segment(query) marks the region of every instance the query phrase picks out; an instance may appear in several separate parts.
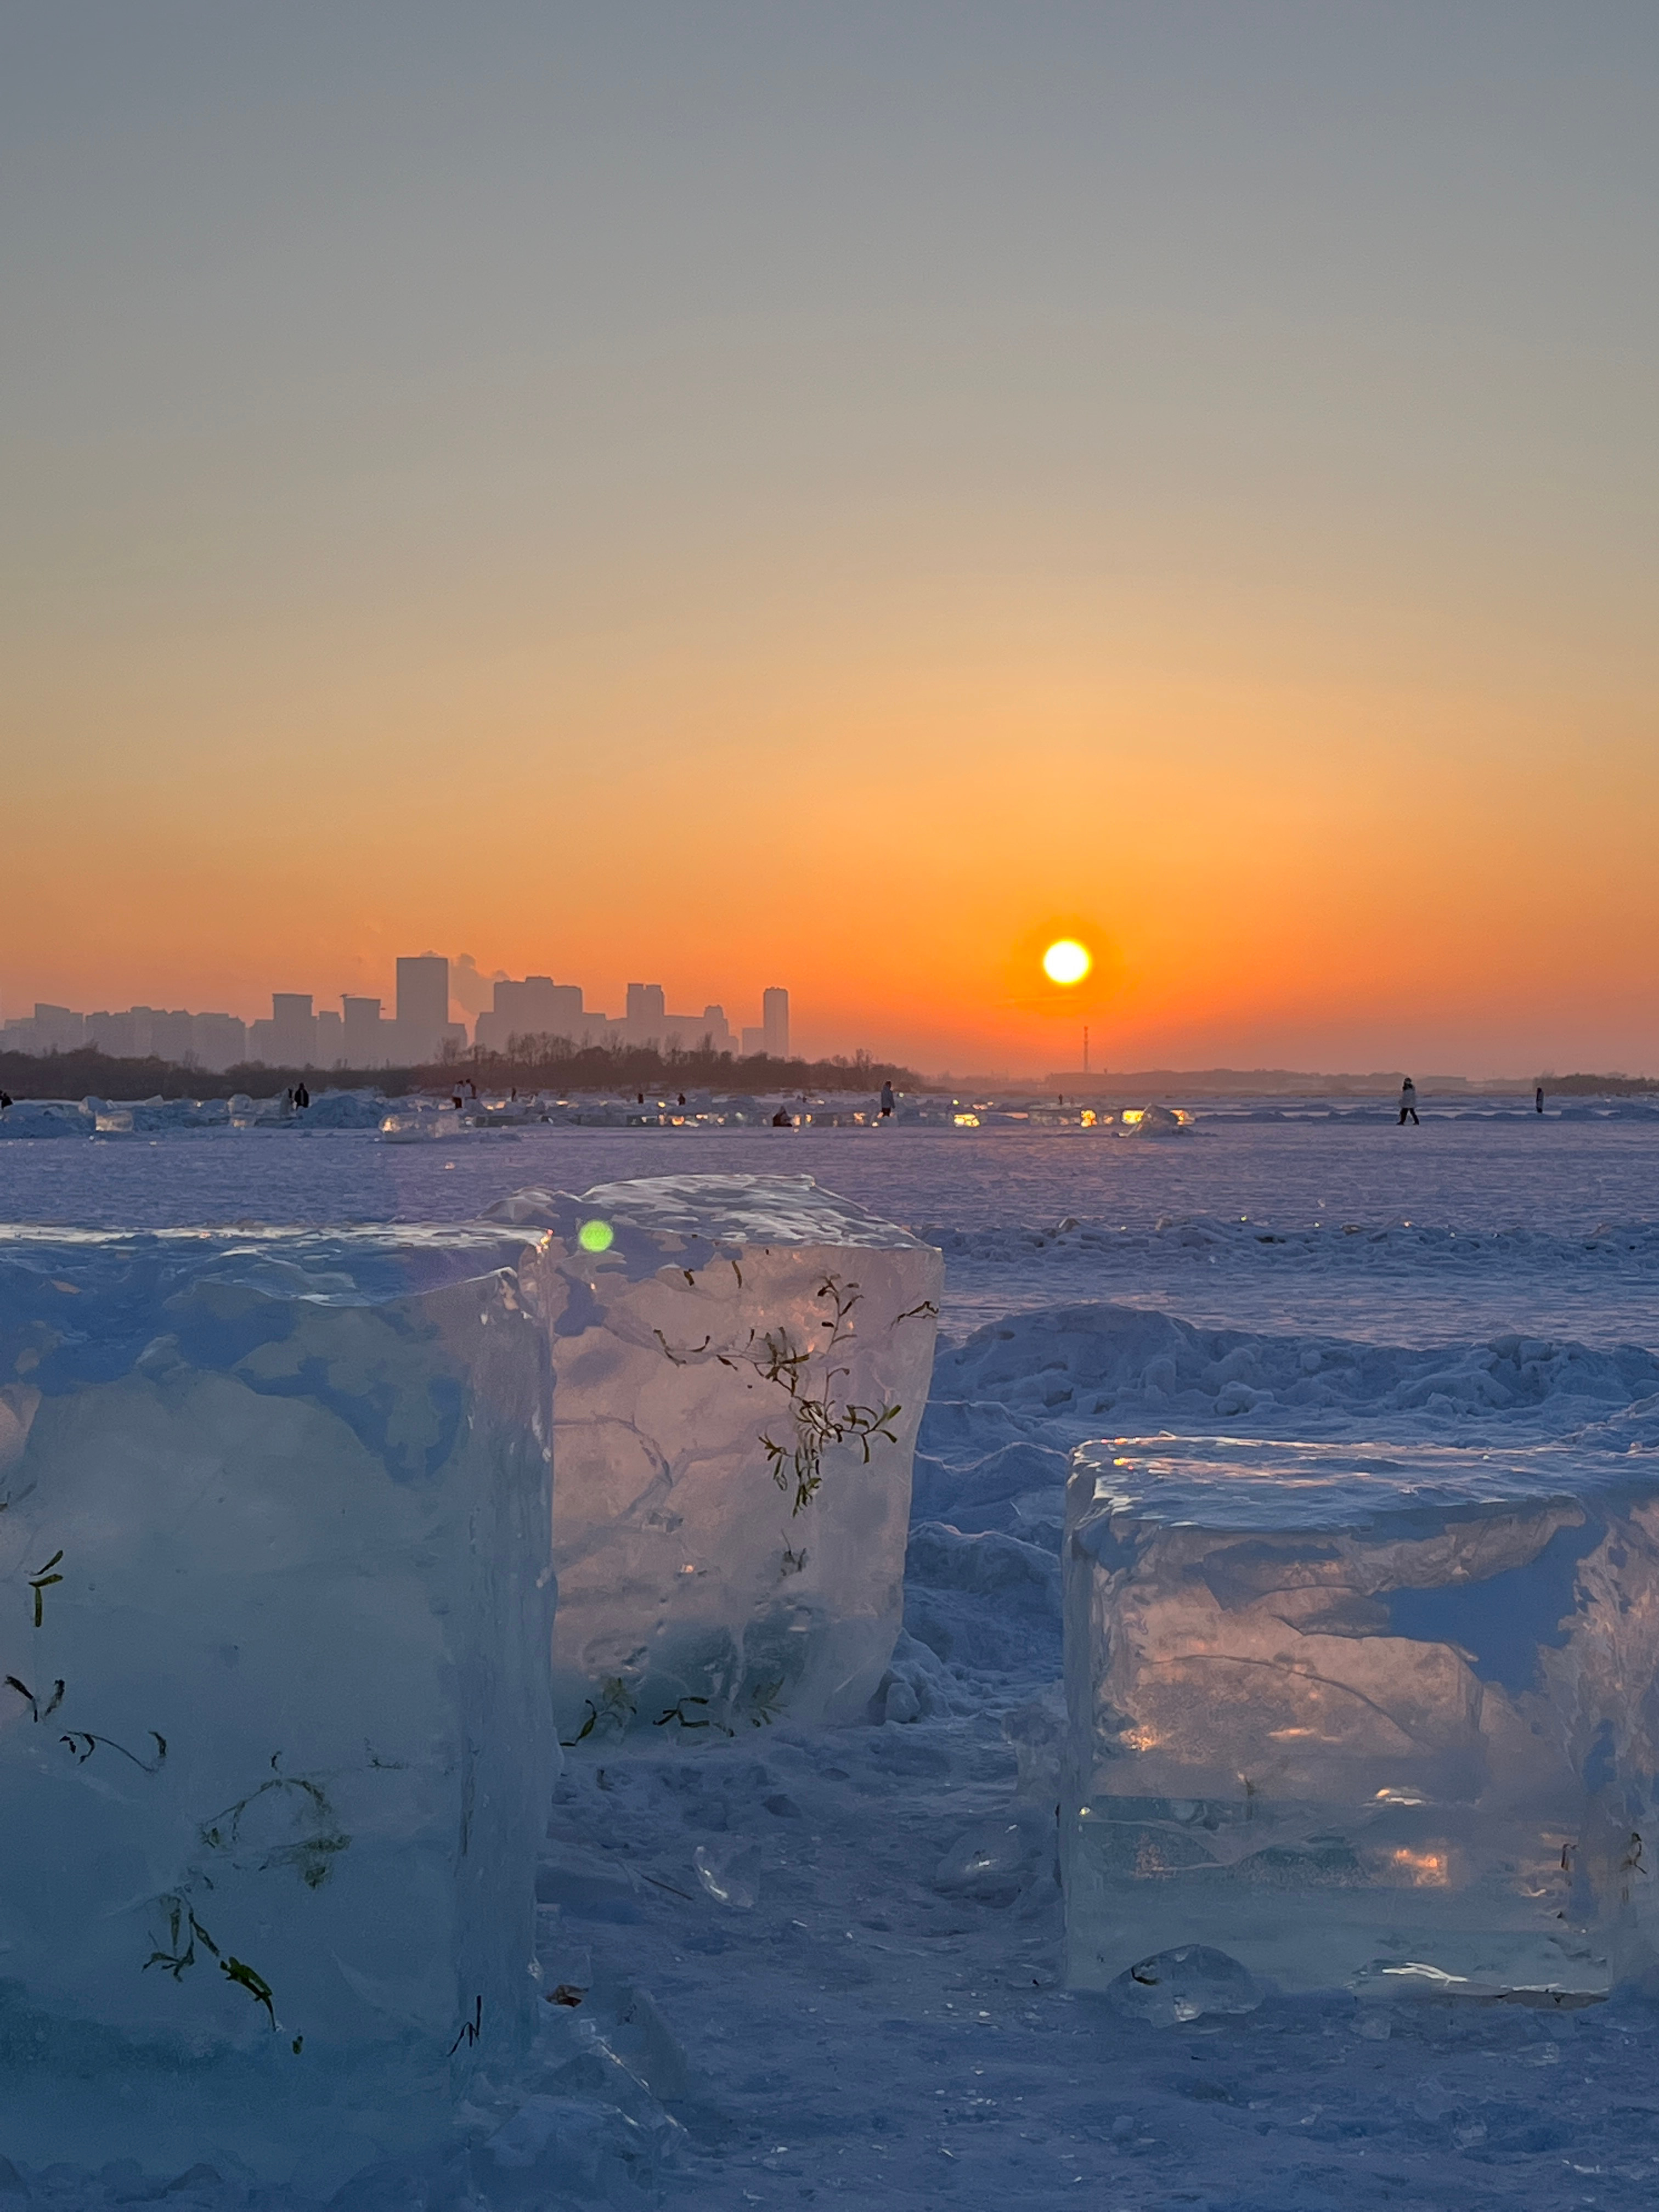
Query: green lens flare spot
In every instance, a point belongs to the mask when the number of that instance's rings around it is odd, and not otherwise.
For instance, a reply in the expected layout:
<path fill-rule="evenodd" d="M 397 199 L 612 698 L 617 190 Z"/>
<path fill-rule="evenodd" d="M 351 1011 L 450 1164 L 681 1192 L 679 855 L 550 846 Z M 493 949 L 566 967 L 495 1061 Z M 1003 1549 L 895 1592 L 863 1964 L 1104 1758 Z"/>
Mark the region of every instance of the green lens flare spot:
<path fill-rule="evenodd" d="M 614 1230 L 608 1222 L 599 1219 L 592 1219 L 582 1224 L 578 1233 L 578 1243 L 584 1251 L 593 1254 L 603 1253 L 611 1248 L 614 1241 Z"/>

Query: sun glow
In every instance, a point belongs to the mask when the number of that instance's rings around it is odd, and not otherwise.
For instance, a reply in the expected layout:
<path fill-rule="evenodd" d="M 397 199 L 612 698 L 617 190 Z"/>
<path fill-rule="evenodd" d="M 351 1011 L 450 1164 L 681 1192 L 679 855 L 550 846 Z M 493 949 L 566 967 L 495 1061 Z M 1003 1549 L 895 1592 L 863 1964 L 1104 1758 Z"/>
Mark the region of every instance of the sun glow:
<path fill-rule="evenodd" d="M 1071 986 L 1079 982 L 1087 975 L 1093 963 L 1091 956 L 1086 948 L 1076 940 L 1068 939 L 1057 941 L 1048 946 L 1042 957 L 1042 964 L 1044 972 L 1052 982 L 1063 986 Z"/>

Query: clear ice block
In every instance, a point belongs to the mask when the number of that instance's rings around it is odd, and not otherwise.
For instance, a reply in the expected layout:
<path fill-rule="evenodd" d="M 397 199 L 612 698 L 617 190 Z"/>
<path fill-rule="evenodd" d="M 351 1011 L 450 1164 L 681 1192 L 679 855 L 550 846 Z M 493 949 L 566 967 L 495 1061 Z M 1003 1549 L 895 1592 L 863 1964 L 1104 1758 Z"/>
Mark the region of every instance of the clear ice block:
<path fill-rule="evenodd" d="M 1213 1947 L 1285 1989 L 1603 1991 L 1652 1967 L 1659 1850 L 1654 1806 L 1659 1761 L 1659 1481 L 1643 1455 L 1160 1438 L 1086 1443 L 1073 1455 L 1065 1542 L 1067 1772 L 1063 1814 L 1069 1979 L 1097 1989 L 1146 1956 L 1194 1943 Z"/>
<path fill-rule="evenodd" d="M 564 1740 L 644 1729 L 734 1733 L 778 1717 L 832 1721 L 860 1714 L 881 1679 L 900 1627 L 914 1441 L 929 1387 L 943 1261 L 935 1249 L 799 1176 L 694 1175 L 603 1184 L 581 1196 L 526 1190 L 492 1208 L 492 1218 L 548 1232 L 540 1263 L 553 1350 L 558 1470 L 553 1545 L 561 1595 L 555 1632 L 556 1700 Z"/>
<path fill-rule="evenodd" d="M 524 1239 L 478 1229 L 294 1234 L 0 1232 L 0 2150 L 27 2160 L 131 2159 L 163 2176 L 199 2160 L 319 2187 L 440 2133 L 476 2069 L 509 2066 L 531 2031 L 535 1866 L 554 1771 L 548 1656 L 550 1377 L 545 1330 L 526 1313 L 514 1269 Z"/>

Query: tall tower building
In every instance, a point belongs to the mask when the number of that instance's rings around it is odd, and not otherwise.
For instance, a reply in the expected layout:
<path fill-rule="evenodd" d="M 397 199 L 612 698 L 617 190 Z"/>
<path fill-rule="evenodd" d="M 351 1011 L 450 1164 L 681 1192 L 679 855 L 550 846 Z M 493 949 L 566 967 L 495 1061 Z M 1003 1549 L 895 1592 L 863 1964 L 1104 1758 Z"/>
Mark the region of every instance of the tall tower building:
<path fill-rule="evenodd" d="M 343 994 L 343 1055 L 348 1066 L 356 1068 L 373 1068 L 385 1064 L 386 1043 L 382 1032 L 381 1002 L 378 998 Z"/>
<path fill-rule="evenodd" d="M 787 988 L 775 987 L 765 989 L 763 995 L 763 1030 L 765 1053 L 771 1057 L 787 1058 L 789 1054 L 789 997 Z"/>
<path fill-rule="evenodd" d="M 626 1043 L 635 1046 L 653 1046 L 660 1049 L 665 1040 L 667 1024 L 665 988 L 661 985 L 629 982 L 626 989 L 626 1009 L 621 1027 L 621 1036 Z"/>
<path fill-rule="evenodd" d="M 397 1015 L 399 1054 L 416 1061 L 434 1059 L 449 1023 L 449 962 L 444 956 L 398 957 L 396 963 Z"/>
<path fill-rule="evenodd" d="M 276 993 L 273 994 L 270 1039 L 276 1065 L 301 1067 L 313 1064 L 315 1054 L 315 1025 L 311 994 Z"/>

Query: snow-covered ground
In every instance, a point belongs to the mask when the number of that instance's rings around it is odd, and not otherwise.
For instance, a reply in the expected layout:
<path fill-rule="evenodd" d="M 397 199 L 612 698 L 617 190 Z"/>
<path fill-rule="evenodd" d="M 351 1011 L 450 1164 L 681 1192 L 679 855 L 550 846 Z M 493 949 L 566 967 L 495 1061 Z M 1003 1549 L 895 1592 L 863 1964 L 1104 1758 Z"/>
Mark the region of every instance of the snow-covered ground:
<path fill-rule="evenodd" d="M 1201 1115 L 1182 1137 L 1137 1143 L 1088 1131 L 646 1133 L 539 1130 L 398 1148 L 354 1133 L 234 1132 L 0 1146 L 0 1215 L 19 1220 L 131 1224 L 470 1218 L 507 1190 L 698 1169 L 796 1170 L 932 1237 L 947 1254 L 945 1325 L 918 1464 L 903 1641 L 868 1723 L 825 1734 L 776 1727 L 715 1742 L 693 1731 L 635 1751 L 593 1738 L 568 1753 L 541 1886 L 544 1984 L 586 1996 L 550 2008 L 546 2067 L 514 2136 L 529 2165 L 482 2167 L 502 2202 L 684 2207 L 1094 2205 L 1288 2212 L 1291 2207 L 1644 2206 L 1659 2198 L 1659 2013 L 1636 1997 L 1577 2011 L 1281 1998 L 1179 2026 L 1060 1989 L 1050 1784 L 1060 1646 L 1058 1533 L 1066 1451 L 1083 1437 L 1156 1430 L 1315 1439 L 1544 1440 L 1579 1435 L 1589 1449 L 1659 1440 L 1659 1125 L 1649 1113 L 1435 1119 L 1401 1132 L 1379 1109 L 1321 1117 Z M 132 2175 L 93 2183 L 66 2167 L 21 2177 L 35 2207 L 131 2201 Z M 453 2184 L 386 2177 L 353 2198 L 363 2209 L 453 2202 Z M 224 2174 L 172 2192 L 184 2207 L 286 2201 Z M 538 2128 L 561 2148 L 534 2163 Z"/>

